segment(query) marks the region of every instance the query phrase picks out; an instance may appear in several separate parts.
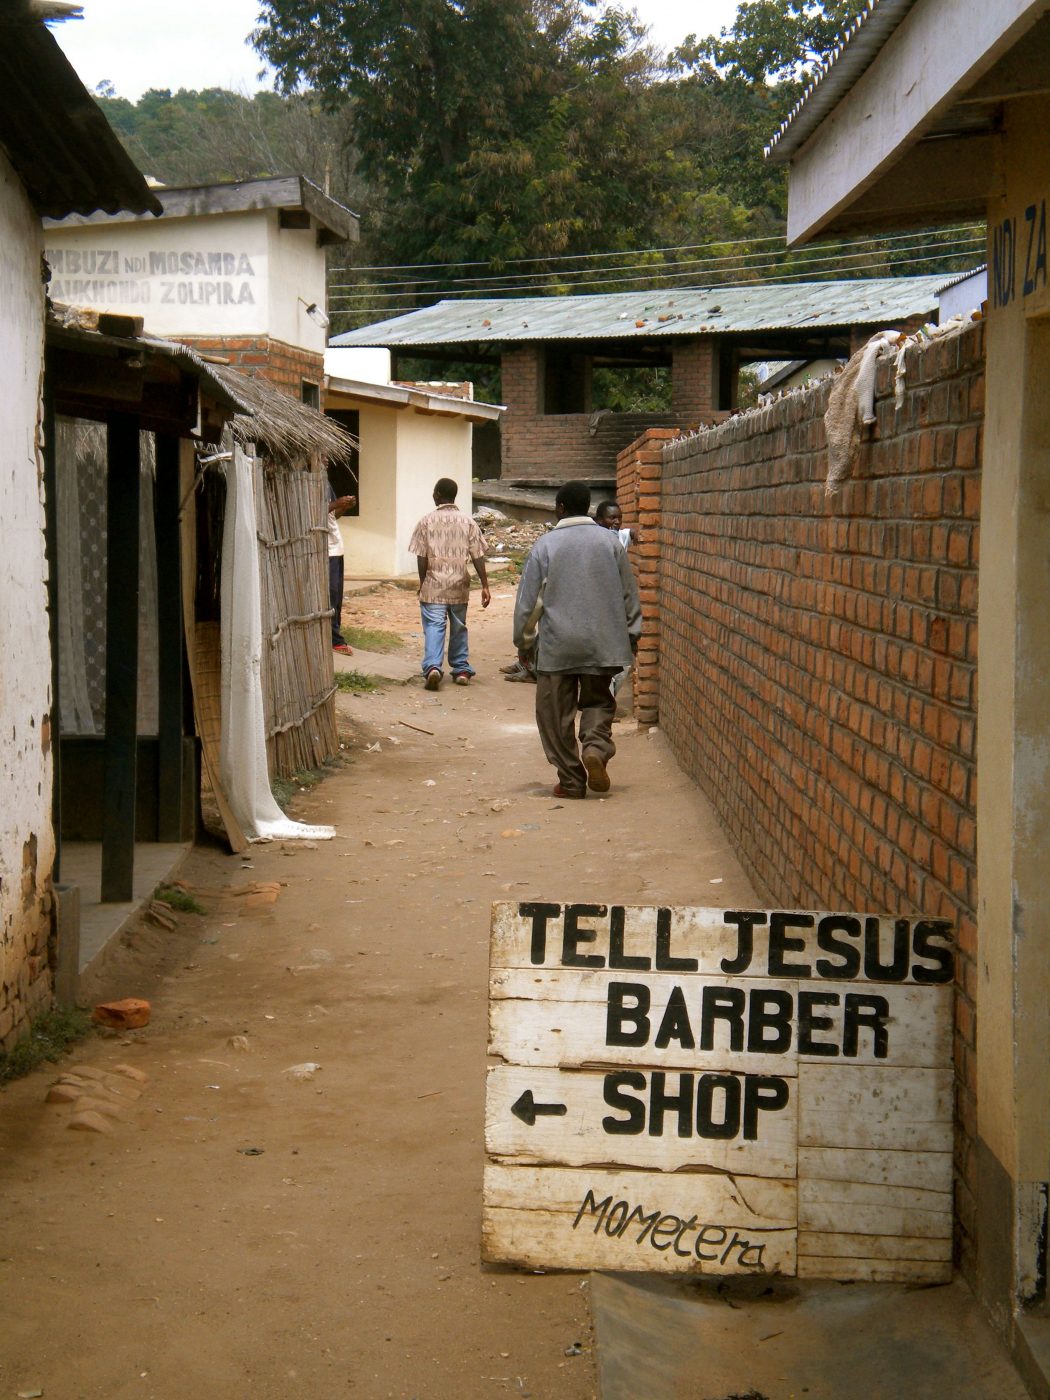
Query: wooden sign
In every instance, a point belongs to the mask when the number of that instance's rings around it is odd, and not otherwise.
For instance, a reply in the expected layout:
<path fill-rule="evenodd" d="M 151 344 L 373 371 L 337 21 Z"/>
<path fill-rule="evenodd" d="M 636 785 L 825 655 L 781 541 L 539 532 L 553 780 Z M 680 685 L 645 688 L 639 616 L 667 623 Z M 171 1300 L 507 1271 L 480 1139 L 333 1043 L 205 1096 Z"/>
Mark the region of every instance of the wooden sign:
<path fill-rule="evenodd" d="M 800 1277 L 934 1282 L 950 1279 L 952 1216 L 952 1027 L 954 951 L 950 922 L 844 913 L 637 907 L 532 902 L 494 905 L 490 965 L 490 1026 L 483 1251 L 486 1261 L 541 1267 L 796 1275 Z"/>

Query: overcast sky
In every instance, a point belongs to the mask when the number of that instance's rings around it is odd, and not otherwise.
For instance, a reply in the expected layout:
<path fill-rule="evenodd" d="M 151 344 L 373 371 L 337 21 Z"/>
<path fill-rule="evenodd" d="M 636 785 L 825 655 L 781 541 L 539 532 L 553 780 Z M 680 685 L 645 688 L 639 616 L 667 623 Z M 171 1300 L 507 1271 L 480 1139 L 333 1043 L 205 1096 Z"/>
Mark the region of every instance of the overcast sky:
<path fill-rule="evenodd" d="M 259 79 L 260 60 L 245 42 L 258 14 L 258 0 L 84 0 L 84 19 L 54 26 L 53 32 L 90 91 L 103 81 L 111 81 L 119 95 L 136 100 L 147 88 L 192 88 L 223 87 L 248 91 L 268 83 Z M 710 34 L 733 22 L 737 0 L 638 0 L 636 7 L 657 45 L 665 49 L 674 47 L 689 33 Z"/>

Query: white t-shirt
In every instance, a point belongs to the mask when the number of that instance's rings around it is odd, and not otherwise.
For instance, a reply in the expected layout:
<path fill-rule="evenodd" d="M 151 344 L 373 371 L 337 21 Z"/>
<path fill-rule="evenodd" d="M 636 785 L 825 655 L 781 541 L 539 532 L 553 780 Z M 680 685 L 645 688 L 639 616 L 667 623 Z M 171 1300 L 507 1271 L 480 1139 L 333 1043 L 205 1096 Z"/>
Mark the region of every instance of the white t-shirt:
<path fill-rule="evenodd" d="M 344 553 L 344 543 L 338 521 L 334 514 L 329 512 L 327 517 L 328 529 L 328 557 L 342 557 Z"/>

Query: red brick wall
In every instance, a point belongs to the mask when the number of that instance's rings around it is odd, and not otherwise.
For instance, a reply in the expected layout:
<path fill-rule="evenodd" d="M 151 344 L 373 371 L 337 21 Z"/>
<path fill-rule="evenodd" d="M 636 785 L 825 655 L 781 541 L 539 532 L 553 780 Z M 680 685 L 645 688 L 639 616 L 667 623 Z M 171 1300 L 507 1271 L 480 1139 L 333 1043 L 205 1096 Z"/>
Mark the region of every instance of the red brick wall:
<path fill-rule="evenodd" d="M 655 723 L 659 715 L 660 587 L 661 529 L 662 522 L 661 485 L 663 450 L 667 443 L 680 436 L 679 428 L 651 428 L 618 455 L 616 498 L 622 508 L 624 524 L 639 527 L 640 542 L 632 546 L 629 553 L 639 587 L 643 614 L 642 632 L 632 676 L 633 707 L 636 718 L 643 723 Z"/>
<path fill-rule="evenodd" d="M 323 355 L 296 347 L 270 337 L 198 336 L 183 336 L 182 340 L 197 350 L 226 358 L 233 368 L 269 379 L 297 399 L 301 399 L 301 386 L 304 379 L 318 385 L 323 399 L 324 385 Z"/>
<path fill-rule="evenodd" d="M 711 407 L 711 342 L 703 339 L 675 349 L 672 377 L 674 409 L 670 414 L 632 413 L 603 413 L 592 432 L 591 413 L 548 415 L 541 413 L 541 387 L 542 347 L 528 346 L 505 351 L 502 356 L 502 393 L 507 410 L 501 422 L 501 475 L 508 480 L 612 479 L 616 475 L 618 454 L 650 426 L 686 427 L 718 417 Z"/>
<path fill-rule="evenodd" d="M 975 785 L 976 615 L 984 355 L 983 324 L 909 354 L 903 410 L 894 412 L 892 359 L 879 366 L 876 430 L 837 496 L 824 496 L 827 383 L 668 446 L 664 454 L 658 590 L 659 719 L 681 762 L 709 796 L 759 891 L 778 907 L 849 908 L 950 917 L 957 923 L 959 952 L 956 1010 L 957 1120 L 957 1215 L 963 1266 L 972 1270 L 975 1106 Z M 644 450 L 639 459 L 639 486 L 651 512 L 660 505 Z"/>
<path fill-rule="evenodd" d="M 674 346 L 673 354 L 672 375 L 672 408 L 678 419 L 705 419 L 718 405 L 714 357 L 716 343 L 712 336 Z"/>

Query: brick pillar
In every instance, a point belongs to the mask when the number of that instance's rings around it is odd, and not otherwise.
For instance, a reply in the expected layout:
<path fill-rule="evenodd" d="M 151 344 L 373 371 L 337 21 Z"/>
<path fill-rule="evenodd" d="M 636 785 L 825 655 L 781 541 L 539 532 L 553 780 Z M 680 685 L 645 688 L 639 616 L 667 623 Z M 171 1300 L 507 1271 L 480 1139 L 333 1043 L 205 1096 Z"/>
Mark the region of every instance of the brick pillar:
<path fill-rule="evenodd" d="M 539 414 L 540 406 L 542 359 L 539 349 L 533 344 L 503 351 L 501 358 L 501 394 L 506 410 L 500 424 L 501 454 L 501 476 L 525 475 L 534 455 L 531 449 L 532 428 Z"/>
<path fill-rule="evenodd" d="M 643 626 L 633 674 L 634 715 L 640 723 L 657 723 L 659 708 L 660 612 L 660 565 L 663 546 L 662 497 L 662 470 L 664 445 L 681 435 L 677 428 L 651 428 L 620 454 L 617 463 L 617 497 L 623 512 L 624 524 L 638 526 L 642 540 L 629 551 L 639 588 L 643 617 Z"/>
<path fill-rule="evenodd" d="M 718 408 L 718 361 L 714 337 L 706 336 L 674 345 L 672 364 L 672 413 L 684 419 L 700 419 Z"/>

